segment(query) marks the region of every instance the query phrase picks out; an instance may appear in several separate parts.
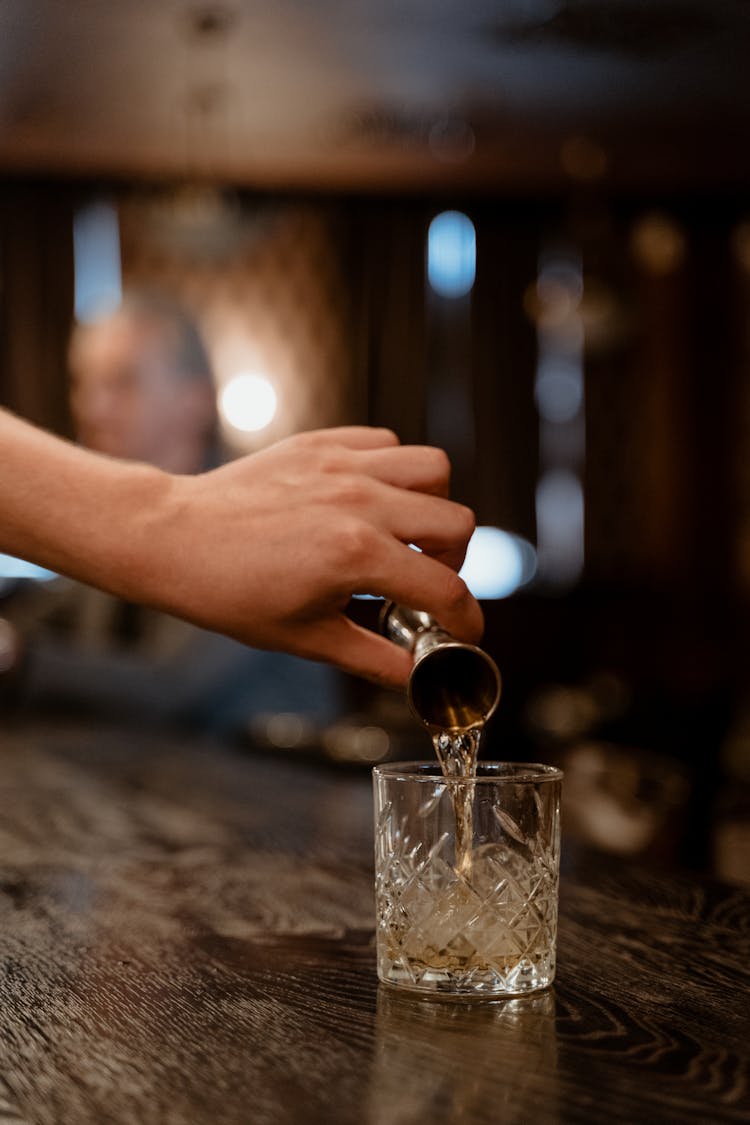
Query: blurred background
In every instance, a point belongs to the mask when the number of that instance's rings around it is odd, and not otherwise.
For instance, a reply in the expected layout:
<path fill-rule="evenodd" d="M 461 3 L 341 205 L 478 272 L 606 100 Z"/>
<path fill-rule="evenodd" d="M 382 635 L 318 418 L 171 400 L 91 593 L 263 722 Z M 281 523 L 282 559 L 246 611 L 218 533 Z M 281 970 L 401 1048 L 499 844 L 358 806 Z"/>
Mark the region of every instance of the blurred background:
<path fill-rule="evenodd" d="M 486 645 L 504 673 L 504 695 L 484 755 L 561 762 L 566 768 L 567 832 L 598 848 L 750 881 L 750 686 L 745 668 L 750 592 L 750 8 L 739 0 L 301 0 L 107 4 L 99 0 L 0 0 L 0 402 L 40 425 L 98 446 L 81 412 L 82 373 L 70 334 L 103 323 L 129 294 L 180 310 L 201 338 L 213 388 L 211 462 L 259 448 L 297 430 L 350 422 L 391 425 L 404 441 L 442 444 L 454 462 L 454 495 L 475 508 L 480 525 L 465 575 L 486 608 Z M 426 757 L 430 745 L 398 700 L 332 673 L 243 663 L 207 637 L 183 638 L 150 655 L 169 677 L 147 698 L 141 649 L 120 652 L 97 707 L 114 715 L 121 690 L 129 716 L 214 726 L 267 752 L 293 753 L 363 769 L 386 757 Z M 2 564 L 1 689 L 8 714 L 93 704 L 91 687 L 104 658 L 95 644 L 80 667 L 70 662 L 71 622 L 92 615 L 55 579 L 5 558 Z M 123 392 L 133 396 L 135 359 L 110 364 L 110 410 L 124 418 Z M 190 675 L 203 692 L 201 710 L 158 706 Z M 132 621 L 119 624 L 121 638 L 135 635 Z M 375 605 L 355 610 L 374 622 Z"/>

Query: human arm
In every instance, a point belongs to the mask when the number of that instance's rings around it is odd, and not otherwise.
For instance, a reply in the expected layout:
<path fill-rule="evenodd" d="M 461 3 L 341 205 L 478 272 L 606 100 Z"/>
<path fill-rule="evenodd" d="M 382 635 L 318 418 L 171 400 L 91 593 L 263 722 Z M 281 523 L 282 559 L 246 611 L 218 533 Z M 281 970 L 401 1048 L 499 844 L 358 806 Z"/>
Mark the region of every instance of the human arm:
<path fill-rule="evenodd" d="M 0 548 L 133 601 L 139 601 L 256 646 L 330 662 L 383 683 L 404 684 L 412 658 L 390 642 L 353 623 L 344 612 L 352 593 L 373 593 L 428 611 L 459 638 L 475 642 L 482 632 L 482 612 L 456 572 L 473 529 L 472 512 L 448 499 L 449 466 L 444 454 L 428 447 L 401 446 L 391 431 L 352 426 L 300 434 L 205 474 L 177 477 L 145 465 L 118 461 L 82 450 L 0 411 L 0 443 L 4 464 L 0 506 Z"/>

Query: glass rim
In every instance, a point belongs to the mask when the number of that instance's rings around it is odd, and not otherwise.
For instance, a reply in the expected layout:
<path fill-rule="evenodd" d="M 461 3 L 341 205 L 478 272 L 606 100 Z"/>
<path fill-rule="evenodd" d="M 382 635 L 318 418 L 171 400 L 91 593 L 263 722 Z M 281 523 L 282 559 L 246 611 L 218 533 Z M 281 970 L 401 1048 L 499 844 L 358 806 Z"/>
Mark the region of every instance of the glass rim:
<path fill-rule="evenodd" d="M 460 785 L 470 781 L 478 784 L 499 783 L 512 784 L 549 782 L 562 781 L 565 772 L 557 767 L 541 763 L 537 763 L 491 760 L 480 760 L 477 764 L 477 771 L 494 767 L 507 771 L 483 774 L 479 773 L 470 777 L 451 777 L 443 774 L 438 761 L 413 760 L 410 761 L 382 763 L 373 767 L 373 776 L 404 781 L 414 781 L 420 783 L 431 783 L 440 782 L 449 785 Z"/>

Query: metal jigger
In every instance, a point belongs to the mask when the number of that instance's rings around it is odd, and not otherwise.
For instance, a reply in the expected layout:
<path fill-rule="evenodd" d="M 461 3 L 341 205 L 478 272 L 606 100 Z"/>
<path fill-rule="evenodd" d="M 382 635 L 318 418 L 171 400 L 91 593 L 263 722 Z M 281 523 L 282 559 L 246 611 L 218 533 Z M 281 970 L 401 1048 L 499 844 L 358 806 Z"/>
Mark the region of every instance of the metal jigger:
<path fill-rule="evenodd" d="M 430 614 L 385 602 L 380 617 L 380 630 L 387 638 L 412 652 L 415 658 L 406 693 L 415 716 L 433 731 L 455 731 L 482 726 L 494 712 L 499 702 L 501 687 L 500 673 L 493 659 L 479 647 L 458 641 L 441 627 Z"/>

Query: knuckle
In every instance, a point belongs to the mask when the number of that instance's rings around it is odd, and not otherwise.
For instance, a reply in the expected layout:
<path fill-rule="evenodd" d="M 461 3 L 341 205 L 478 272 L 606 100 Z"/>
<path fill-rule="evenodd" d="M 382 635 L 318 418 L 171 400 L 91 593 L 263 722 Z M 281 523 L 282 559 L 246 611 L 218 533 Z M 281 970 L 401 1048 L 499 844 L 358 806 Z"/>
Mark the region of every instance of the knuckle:
<path fill-rule="evenodd" d="M 369 481 L 364 477 L 347 474 L 340 474 L 336 477 L 333 487 L 333 494 L 332 499 L 334 504 L 340 507 L 357 511 L 366 505 L 370 499 L 371 489 Z"/>
<path fill-rule="evenodd" d="M 377 534 L 373 526 L 363 520 L 351 519 L 340 524 L 337 535 L 336 548 L 337 561 L 342 565 L 359 572 L 371 560 L 376 548 L 377 540 Z"/>
<path fill-rule="evenodd" d="M 318 429 L 298 431 L 295 435 L 292 435 L 294 440 L 300 445 L 315 446 L 327 440 L 327 435 L 326 430 Z"/>
<path fill-rule="evenodd" d="M 334 476 L 342 471 L 342 463 L 340 455 L 334 449 L 326 448 L 322 448 L 316 455 L 316 465 L 320 472 L 325 476 Z"/>

